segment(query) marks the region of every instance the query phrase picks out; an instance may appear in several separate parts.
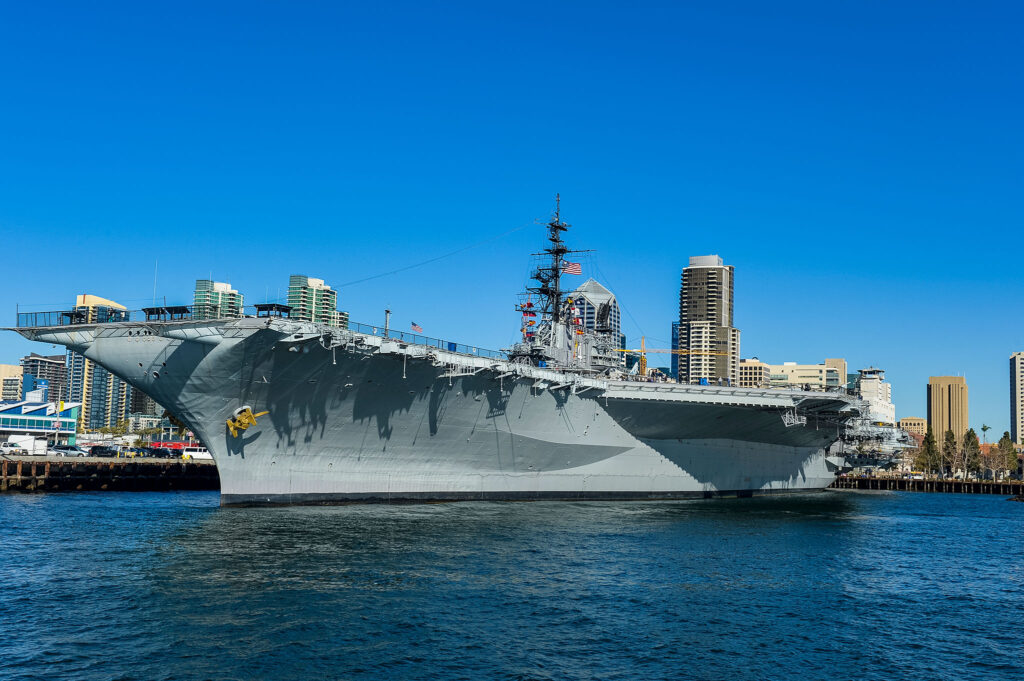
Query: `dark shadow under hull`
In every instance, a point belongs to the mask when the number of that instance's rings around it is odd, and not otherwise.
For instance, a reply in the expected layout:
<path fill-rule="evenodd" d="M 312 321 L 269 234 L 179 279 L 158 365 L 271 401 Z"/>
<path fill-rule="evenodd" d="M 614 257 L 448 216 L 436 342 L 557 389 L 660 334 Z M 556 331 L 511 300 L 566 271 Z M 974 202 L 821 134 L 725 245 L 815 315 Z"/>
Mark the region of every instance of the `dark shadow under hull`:
<path fill-rule="evenodd" d="M 590 492 L 478 492 L 368 493 L 354 493 L 255 495 L 223 494 L 221 498 L 221 506 L 243 507 L 264 506 L 374 504 L 421 504 L 469 501 L 512 502 L 547 501 L 662 501 L 725 498 L 744 498 L 815 493 L 821 493 L 820 489 L 793 488 L 769 490 L 736 490 L 653 492 L 600 491 Z"/>

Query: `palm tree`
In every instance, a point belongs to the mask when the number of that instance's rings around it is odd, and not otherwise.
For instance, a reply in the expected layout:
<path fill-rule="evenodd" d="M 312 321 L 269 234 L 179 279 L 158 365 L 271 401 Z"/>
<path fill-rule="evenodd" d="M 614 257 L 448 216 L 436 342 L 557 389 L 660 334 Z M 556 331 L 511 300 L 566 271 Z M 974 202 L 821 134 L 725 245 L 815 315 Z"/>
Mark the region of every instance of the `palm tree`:
<path fill-rule="evenodd" d="M 991 429 L 991 426 L 987 425 L 988 424 L 984 424 L 980 427 L 983 432 L 983 442 L 987 444 L 987 431 Z"/>

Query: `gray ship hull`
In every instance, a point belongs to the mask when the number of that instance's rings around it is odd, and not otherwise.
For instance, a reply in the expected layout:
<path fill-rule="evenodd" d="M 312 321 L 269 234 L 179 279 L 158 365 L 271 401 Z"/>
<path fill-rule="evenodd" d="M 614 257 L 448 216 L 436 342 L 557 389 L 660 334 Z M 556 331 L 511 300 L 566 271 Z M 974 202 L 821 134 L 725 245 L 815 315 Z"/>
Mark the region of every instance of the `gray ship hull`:
<path fill-rule="evenodd" d="M 62 344 L 80 352 L 154 398 L 194 431 L 216 459 L 224 504 L 272 504 L 427 501 L 479 499 L 664 499 L 819 490 L 834 481 L 838 462 L 826 455 L 844 420 L 857 415 L 857 404 L 848 398 L 793 391 L 769 391 L 601 380 L 299 322 L 247 318 L 204 322 L 121 323 L 89 326 L 17 329 L 28 338 Z M 234 437 L 226 423 L 243 405 L 266 414 Z"/>

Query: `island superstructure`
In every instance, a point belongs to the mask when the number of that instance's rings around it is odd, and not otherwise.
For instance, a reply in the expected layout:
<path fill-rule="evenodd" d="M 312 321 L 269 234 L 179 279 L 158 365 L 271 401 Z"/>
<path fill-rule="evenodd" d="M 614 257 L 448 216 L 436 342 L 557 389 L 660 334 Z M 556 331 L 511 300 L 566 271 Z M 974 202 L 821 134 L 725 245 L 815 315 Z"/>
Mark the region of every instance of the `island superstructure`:
<path fill-rule="evenodd" d="M 338 326 L 288 318 L 277 306 L 265 306 L 258 316 L 197 320 L 175 308 L 149 308 L 144 319 L 88 324 L 72 317 L 22 314 L 17 331 L 29 339 L 67 346 L 148 394 L 194 431 L 217 460 L 223 504 L 268 504 L 489 499 L 663 499 L 807 491 L 827 487 L 844 464 L 842 457 L 829 455 L 848 421 L 860 415 L 863 404 L 845 394 L 633 381 L 622 370 L 618 339 L 597 309 L 597 323 L 584 325 L 578 305 L 560 284 L 567 248 L 561 236 L 569 228 L 557 212 L 546 228 L 548 240 L 531 286 L 516 307 L 522 318 L 522 340 L 503 354 L 375 326 Z"/>

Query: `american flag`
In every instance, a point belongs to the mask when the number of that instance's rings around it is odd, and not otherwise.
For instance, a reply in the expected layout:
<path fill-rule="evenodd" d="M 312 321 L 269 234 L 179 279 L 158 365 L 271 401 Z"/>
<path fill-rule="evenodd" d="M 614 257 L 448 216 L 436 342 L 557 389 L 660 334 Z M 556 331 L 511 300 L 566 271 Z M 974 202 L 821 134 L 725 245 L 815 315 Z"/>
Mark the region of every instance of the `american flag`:
<path fill-rule="evenodd" d="M 414 322 L 412 322 L 411 325 L 411 330 L 418 333 L 423 333 L 423 328 Z"/>
<path fill-rule="evenodd" d="M 576 263 L 567 261 L 563 261 L 562 270 L 563 274 L 581 275 L 582 271 L 581 264 L 577 262 Z"/>

